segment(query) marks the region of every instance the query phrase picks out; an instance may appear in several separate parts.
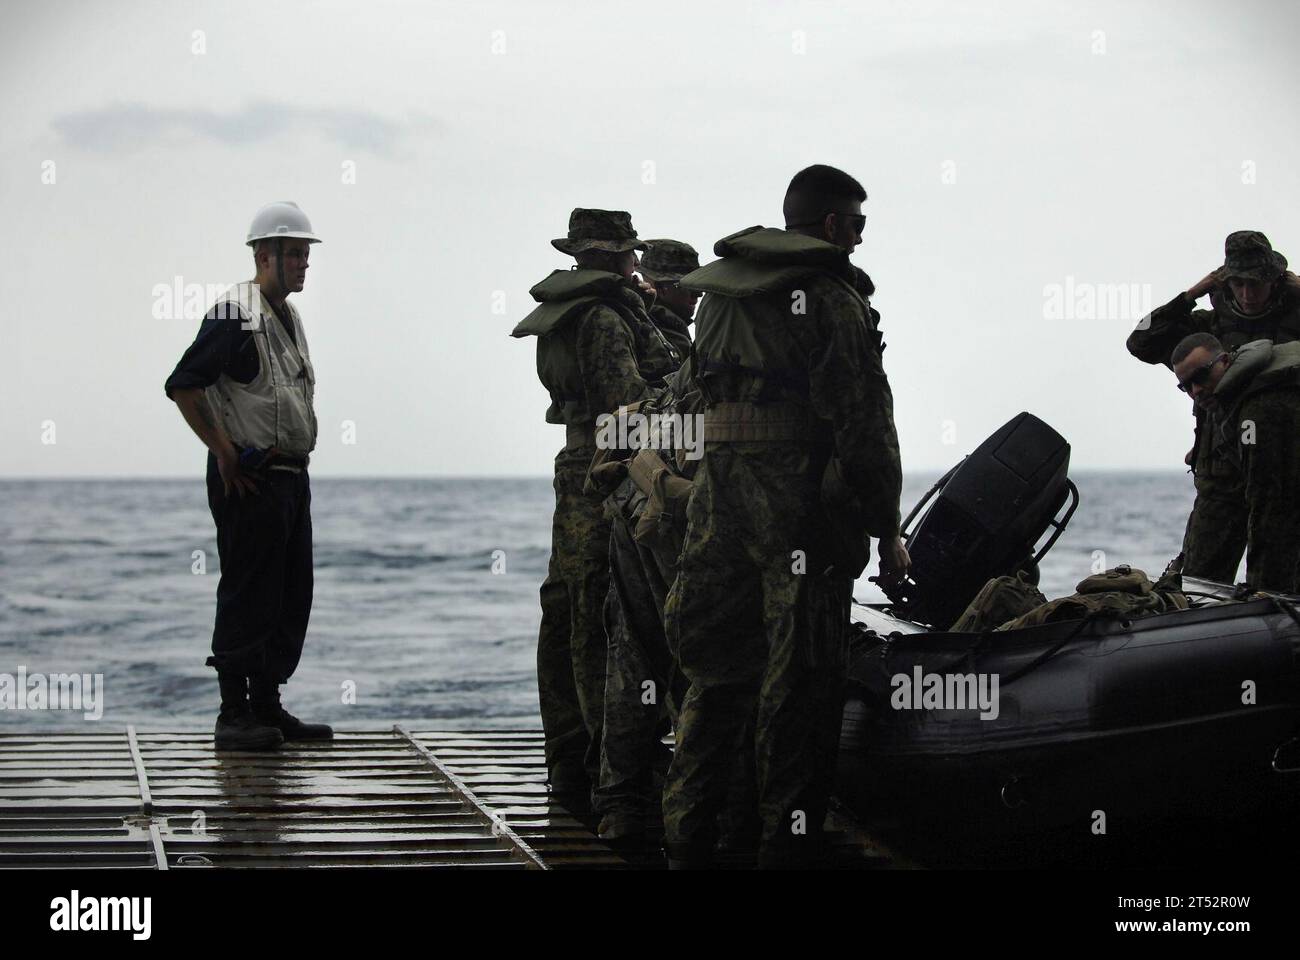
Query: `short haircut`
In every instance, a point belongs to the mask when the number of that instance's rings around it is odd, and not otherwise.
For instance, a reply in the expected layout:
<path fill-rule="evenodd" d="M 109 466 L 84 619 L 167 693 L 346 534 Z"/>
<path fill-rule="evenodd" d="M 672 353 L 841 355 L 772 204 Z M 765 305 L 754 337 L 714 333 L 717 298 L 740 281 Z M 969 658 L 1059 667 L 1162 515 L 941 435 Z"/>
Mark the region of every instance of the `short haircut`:
<path fill-rule="evenodd" d="M 855 201 L 862 202 L 868 198 L 863 186 L 854 178 L 842 170 L 823 164 L 816 164 L 799 171 L 791 180 L 786 192 L 783 205 L 785 224 L 789 227 L 809 225 L 819 220 L 829 213 L 840 211 L 843 206 Z"/>
<path fill-rule="evenodd" d="M 1223 352 L 1223 346 L 1220 340 L 1210 333 L 1198 332 L 1187 336 L 1178 343 L 1171 356 L 1171 366 L 1175 366 L 1180 363 L 1195 350 L 1202 347 L 1208 348 L 1216 356 Z"/>

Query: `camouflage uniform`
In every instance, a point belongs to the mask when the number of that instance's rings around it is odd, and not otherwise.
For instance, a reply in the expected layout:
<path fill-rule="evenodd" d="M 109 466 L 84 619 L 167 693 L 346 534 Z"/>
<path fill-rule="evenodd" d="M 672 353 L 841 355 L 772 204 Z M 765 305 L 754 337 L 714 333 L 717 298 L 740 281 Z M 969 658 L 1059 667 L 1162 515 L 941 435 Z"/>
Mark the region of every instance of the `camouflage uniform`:
<path fill-rule="evenodd" d="M 555 460 L 552 550 L 547 576 L 540 590 L 542 617 L 538 648 L 538 687 L 550 783 L 557 792 L 583 794 L 595 783 L 599 773 L 599 750 L 606 658 L 606 640 L 602 614 L 608 587 L 608 549 L 610 528 L 599 499 L 583 492 L 586 475 L 595 452 L 596 417 L 650 394 L 649 381 L 663 373 L 645 366 L 650 323 L 642 296 L 618 274 L 586 269 L 554 272 L 529 292 L 541 305 L 514 329 L 513 336 L 538 336 L 537 373 L 552 398 L 545 420 L 566 425 L 567 441 Z M 626 212 L 574 209 L 568 236 L 552 242 L 560 251 L 571 254 L 591 248 L 617 252 L 641 247 Z M 667 363 L 662 349 L 653 359 L 661 368 Z"/>
<path fill-rule="evenodd" d="M 613 519 L 610 546 L 610 589 L 606 609 L 606 624 L 609 637 L 600 782 L 595 798 L 599 811 L 634 817 L 636 822 L 657 814 L 659 794 L 654 784 L 655 774 L 666 768 L 667 752 L 660 742 L 685 688 L 663 633 L 664 600 L 675 573 L 667 557 L 636 542 L 634 532 L 648 498 L 627 478 L 607 501 Z M 699 266 L 697 253 L 688 245 L 669 239 L 649 240 L 638 271 L 648 280 L 673 283 Z M 691 344 L 688 321 L 661 303 L 650 308 L 650 317 L 677 365 L 689 356 Z"/>
<path fill-rule="evenodd" d="M 646 498 L 637 492 L 623 510 L 613 520 L 609 550 L 610 588 L 606 608 L 608 643 L 600 781 L 595 797 L 598 810 L 652 820 L 659 797 L 653 780 L 667 768 L 667 754 L 660 741 L 676 712 L 684 686 L 665 639 L 662 619 L 667 590 L 676 572 L 650 550 L 635 541 L 633 530 Z"/>
<path fill-rule="evenodd" d="M 1300 299 L 1280 285 L 1269 308 L 1257 316 L 1247 316 L 1236 310 L 1225 282 L 1230 275 L 1273 280 L 1287 267 L 1285 257 L 1273 251 L 1263 233 L 1238 230 L 1225 240 L 1225 264 L 1220 273 L 1225 284 L 1210 293 L 1211 310 L 1198 310 L 1184 292 L 1151 313 L 1128 337 L 1127 347 L 1134 356 L 1147 363 L 1170 365 L 1171 352 L 1182 339 L 1195 331 L 1212 333 L 1231 351 L 1252 340 L 1265 339 L 1280 343 L 1300 340 Z M 1213 440 L 1204 424 L 1204 417 L 1198 410 L 1192 468 L 1197 496 L 1185 531 L 1183 573 L 1225 583 L 1233 583 L 1247 542 L 1247 515 L 1241 478 L 1231 463 L 1212 455 Z"/>
<path fill-rule="evenodd" d="M 1211 404 L 1214 414 L 1209 421 L 1216 455 L 1231 461 L 1242 477 L 1246 518 L 1246 581 L 1250 588 L 1295 593 L 1300 587 L 1297 577 L 1300 565 L 1300 342 L 1274 346 L 1267 341 L 1254 342 L 1240 349 L 1215 389 Z"/>
<path fill-rule="evenodd" d="M 666 629 L 690 685 L 681 708 L 676 749 L 664 791 L 665 842 L 671 858 L 697 862 L 709 857 L 735 757 L 742 753 L 746 724 L 752 720 L 754 761 L 762 825 L 760 865 L 804 864 L 817 857 L 837 750 L 852 582 L 858 571 L 847 568 L 831 547 L 830 518 L 821 502 L 822 478 L 833 455 L 858 501 L 864 529 L 856 535 L 894 536 L 898 532 L 901 472 L 889 385 L 880 362 L 879 339 L 842 248 L 782 230 L 752 228 L 719 241 L 714 250 L 722 258 L 685 278 L 684 283 L 707 292 L 698 314 L 693 373 L 705 400 L 705 446 L 687 513 L 688 527 L 676 578 L 667 600 Z"/>
<path fill-rule="evenodd" d="M 686 274 L 699 268 L 698 254 L 689 244 L 671 239 L 652 239 L 647 241 L 647 251 L 641 258 L 639 272 L 649 281 L 676 283 Z M 650 310 L 651 319 L 669 341 L 679 359 L 679 364 L 689 357 L 692 343 L 689 328 L 692 318 L 680 315 L 665 305 L 657 303 Z"/>
<path fill-rule="evenodd" d="M 688 323 L 681 318 L 676 312 L 661 304 L 654 304 L 649 310 L 649 315 L 655 326 L 671 346 L 679 364 L 684 363 L 689 356 L 692 342 Z"/>

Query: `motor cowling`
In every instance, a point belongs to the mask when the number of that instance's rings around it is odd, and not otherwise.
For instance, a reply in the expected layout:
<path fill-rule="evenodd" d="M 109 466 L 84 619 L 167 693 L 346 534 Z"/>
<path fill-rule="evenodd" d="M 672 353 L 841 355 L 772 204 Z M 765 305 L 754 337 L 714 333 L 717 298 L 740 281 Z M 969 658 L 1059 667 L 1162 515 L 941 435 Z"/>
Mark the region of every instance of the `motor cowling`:
<path fill-rule="evenodd" d="M 904 523 L 903 535 L 913 564 L 906 580 L 881 583 L 897 615 L 941 630 L 950 627 L 988 580 L 1024 568 L 1036 572 L 1037 564 L 1063 530 L 1078 503 L 1077 490 L 1067 476 L 1071 446 L 1047 423 L 1025 411 L 1005 424 L 948 473 L 920 501 Z M 1051 538 L 1038 550 L 1034 547 L 1049 527 L 1055 528 Z M 1063 518 L 1055 519 L 1064 504 L 1073 499 Z M 928 503 L 928 507 L 913 528 L 912 521 Z"/>

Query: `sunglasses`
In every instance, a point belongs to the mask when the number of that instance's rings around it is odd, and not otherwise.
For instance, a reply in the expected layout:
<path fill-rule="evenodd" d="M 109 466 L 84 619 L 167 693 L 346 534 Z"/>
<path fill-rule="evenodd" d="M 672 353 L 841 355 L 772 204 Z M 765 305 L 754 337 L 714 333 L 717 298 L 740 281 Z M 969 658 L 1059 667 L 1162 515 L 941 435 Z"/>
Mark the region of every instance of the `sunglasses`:
<path fill-rule="evenodd" d="M 1194 371 L 1184 380 L 1178 381 L 1178 389 L 1183 392 L 1190 392 L 1191 386 L 1200 386 L 1205 384 L 1214 365 L 1227 357 L 1227 353 L 1221 353 Z"/>
<path fill-rule="evenodd" d="M 858 235 L 862 234 L 865 228 L 866 214 L 845 214 L 834 211 L 829 211 L 821 218 L 807 222 L 786 225 L 787 229 L 820 226 L 824 221 L 825 215 L 833 215 L 848 220 Z"/>

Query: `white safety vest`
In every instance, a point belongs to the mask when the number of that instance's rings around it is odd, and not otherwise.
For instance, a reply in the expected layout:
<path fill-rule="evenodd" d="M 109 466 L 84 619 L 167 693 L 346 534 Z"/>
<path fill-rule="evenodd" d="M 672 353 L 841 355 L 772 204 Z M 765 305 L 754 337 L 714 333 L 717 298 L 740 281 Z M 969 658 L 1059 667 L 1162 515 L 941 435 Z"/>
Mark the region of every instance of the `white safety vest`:
<path fill-rule="evenodd" d="M 284 304 L 293 324 L 294 341 L 285 334 L 282 323 L 253 282 L 234 285 L 216 302 L 240 317 L 241 326 L 251 332 L 258 353 L 259 367 L 257 375 L 245 385 L 224 374 L 204 392 L 210 407 L 220 417 L 233 442 L 239 446 L 261 449 L 277 448 L 285 454 L 305 457 L 316 446 L 317 422 L 313 407 L 315 376 L 304 331 L 298 311 L 286 300 Z"/>

